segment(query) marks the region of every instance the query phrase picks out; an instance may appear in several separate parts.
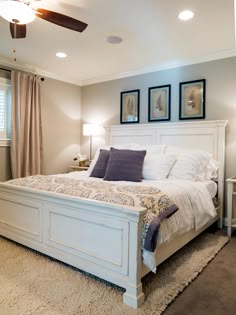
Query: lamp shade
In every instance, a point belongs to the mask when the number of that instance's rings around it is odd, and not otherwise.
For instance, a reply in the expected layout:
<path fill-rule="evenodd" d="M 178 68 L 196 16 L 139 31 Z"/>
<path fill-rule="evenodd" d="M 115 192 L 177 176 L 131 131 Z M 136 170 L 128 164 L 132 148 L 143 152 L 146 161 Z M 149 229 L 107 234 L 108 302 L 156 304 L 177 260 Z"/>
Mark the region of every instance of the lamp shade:
<path fill-rule="evenodd" d="M 96 124 L 89 124 L 85 123 L 87 124 L 83 124 L 83 136 L 97 136 L 101 134 L 101 126 Z"/>
<path fill-rule="evenodd" d="M 93 125 L 91 124 L 83 124 L 83 136 L 89 136 L 93 135 Z"/>

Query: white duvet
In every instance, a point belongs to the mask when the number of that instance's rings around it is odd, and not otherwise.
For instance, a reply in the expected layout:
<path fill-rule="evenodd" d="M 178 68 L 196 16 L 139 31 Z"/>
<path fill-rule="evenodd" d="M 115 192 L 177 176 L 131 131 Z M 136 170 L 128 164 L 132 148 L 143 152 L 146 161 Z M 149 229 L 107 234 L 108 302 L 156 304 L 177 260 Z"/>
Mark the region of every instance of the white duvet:
<path fill-rule="evenodd" d="M 144 180 L 137 185 L 142 185 L 156 186 L 164 192 L 175 202 L 179 209 L 175 214 L 161 223 L 158 239 L 158 244 L 163 243 L 178 235 L 179 235 L 192 229 L 199 229 L 217 215 L 212 200 L 216 193 L 217 189 L 216 183 L 212 181 L 201 182 L 184 180 L 164 180 L 160 181 Z M 100 181 L 104 180 L 88 176 L 88 172 L 85 171 L 81 172 L 72 172 L 68 174 L 62 174 L 57 176 L 70 177 L 74 179 L 83 179 Z M 144 264 L 151 270 L 155 272 L 156 263 L 155 262 L 154 254 L 144 250 L 143 254 Z M 120 182 L 115 181 L 111 183 L 122 185 L 127 182 L 120 181 Z M 136 185 L 138 183 L 128 182 L 132 185 Z"/>

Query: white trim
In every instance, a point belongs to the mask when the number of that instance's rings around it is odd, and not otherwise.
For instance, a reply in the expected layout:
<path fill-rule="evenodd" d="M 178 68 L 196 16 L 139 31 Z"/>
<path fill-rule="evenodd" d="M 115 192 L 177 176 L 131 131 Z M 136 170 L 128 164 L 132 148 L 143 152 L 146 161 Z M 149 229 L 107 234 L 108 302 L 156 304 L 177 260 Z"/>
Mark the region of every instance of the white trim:
<path fill-rule="evenodd" d="M 187 59 L 174 63 L 170 62 L 165 64 L 153 65 L 140 69 L 133 70 L 121 73 L 115 73 L 83 80 L 75 80 L 65 76 L 61 76 L 57 74 L 35 67 L 31 65 L 23 64 L 18 64 L 17 62 L 13 62 L 9 60 L 4 58 L 0 58 L 0 64 L 7 67 L 28 72 L 49 78 L 73 84 L 80 86 L 84 86 L 103 82 L 135 76 L 164 70 L 177 68 L 190 65 L 212 61 L 227 58 L 236 56 L 236 48 L 232 49 L 223 51 L 214 54 Z M 235 40 L 235 48 L 236 46 L 236 38 Z"/>
<path fill-rule="evenodd" d="M 84 86 L 103 82 L 108 81 L 130 77 L 143 74 L 155 72 L 187 66 L 211 61 L 222 59 L 236 56 L 236 49 L 231 49 L 233 50 L 228 50 L 213 54 L 209 55 L 192 58 L 188 59 L 184 59 L 181 61 L 174 63 L 168 63 L 164 64 L 154 65 L 140 69 L 138 69 L 121 73 L 106 75 L 101 77 L 93 78 L 85 80 L 81 80 L 81 86 Z"/>
<path fill-rule="evenodd" d="M 0 139 L 0 147 L 5 147 L 10 146 L 10 139 Z"/>
<path fill-rule="evenodd" d="M 236 49 L 236 0 L 234 0 L 234 36 L 235 42 L 234 43 Z"/>
<path fill-rule="evenodd" d="M 36 74 L 36 75 L 45 77 L 69 83 L 76 85 L 81 86 L 81 81 L 79 80 L 73 80 L 70 78 L 63 75 L 63 76 L 38 68 L 31 65 L 24 64 L 20 64 L 16 62 L 13 62 L 9 60 L 4 58 L 0 58 L 0 64 L 3 66 L 10 68 L 9 70 L 19 70 L 32 73 L 32 74 Z"/>

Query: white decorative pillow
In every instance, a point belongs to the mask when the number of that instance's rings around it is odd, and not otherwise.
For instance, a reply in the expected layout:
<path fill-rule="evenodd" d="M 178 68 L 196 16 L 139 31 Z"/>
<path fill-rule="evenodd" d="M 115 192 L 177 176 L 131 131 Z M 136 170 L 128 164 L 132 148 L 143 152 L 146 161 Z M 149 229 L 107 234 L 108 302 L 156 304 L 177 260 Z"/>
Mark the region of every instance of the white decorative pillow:
<path fill-rule="evenodd" d="M 203 181 L 206 180 L 217 180 L 218 178 L 218 172 L 220 164 L 219 162 L 213 159 L 210 159 L 210 160 L 202 171 L 203 172 L 199 174 L 198 178 Z"/>
<path fill-rule="evenodd" d="M 144 160 L 143 167 L 143 179 L 150 180 L 161 180 L 166 179 L 168 175 L 176 160 L 176 155 L 170 154 L 161 154 L 153 153 L 148 152 Z"/>
<path fill-rule="evenodd" d="M 201 174 L 211 158 L 211 154 L 207 152 L 203 151 L 184 150 L 179 152 L 177 155 L 177 159 L 175 163 L 168 176 L 169 179 L 180 179 L 191 180 L 195 181 L 199 180 L 199 174 Z"/>

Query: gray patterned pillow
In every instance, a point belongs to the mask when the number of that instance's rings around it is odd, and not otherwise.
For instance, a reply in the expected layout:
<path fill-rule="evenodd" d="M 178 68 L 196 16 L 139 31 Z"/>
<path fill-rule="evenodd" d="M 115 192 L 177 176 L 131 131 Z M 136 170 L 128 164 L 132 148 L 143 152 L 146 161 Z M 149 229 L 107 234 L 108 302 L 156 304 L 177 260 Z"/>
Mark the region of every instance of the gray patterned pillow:
<path fill-rule="evenodd" d="M 123 150 L 115 149 L 116 148 L 111 148 L 109 161 L 108 162 L 105 176 L 103 180 L 114 181 L 125 181 L 140 182 L 142 179 L 142 171 L 143 163 L 146 153 L 146 151 Z"/>
<path fill-rule="evenodd" d="M 110 150 L 105 150 L 101 149 L 100 152 L 99 156 L 95 165 L 91 172 L 90 177 L 104 178 L 106 171 L 108 162 L 110 155 Z"/>

